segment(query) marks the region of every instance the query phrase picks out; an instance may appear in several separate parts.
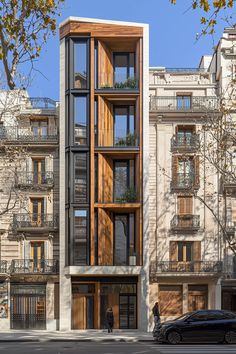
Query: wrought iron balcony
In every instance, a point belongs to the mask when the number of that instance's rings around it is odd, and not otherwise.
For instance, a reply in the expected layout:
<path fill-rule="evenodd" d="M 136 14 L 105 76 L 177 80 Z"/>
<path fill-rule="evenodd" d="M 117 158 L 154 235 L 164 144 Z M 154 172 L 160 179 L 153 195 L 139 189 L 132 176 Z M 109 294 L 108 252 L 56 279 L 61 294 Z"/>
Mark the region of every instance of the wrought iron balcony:
<path fill-rule="evenodd" d="M 227 234 L 234 235 L 236 231 L 236 223 L 234 222 L 228 222 L 226 225 L 226 229 L 225 229 Z"/>
<path fill-rule="evenodd" d="M 165 68 L 165 71 L 169 73 L 199 73 L 206 72 L 208 71 L 204 68 L 199 68 L 199 67 L 197 68 Z"/>
<path fill-rule="evenodd" d="M 228 172 L 230 173 L 226 174 L 222 177 L 222 181 L 224 189 L 235 189 L 236 187 L 236 177 L 235 172 Z"/>
<path fill-rule="evenodd" d="M 171 112 L 176 111 L 176 112 L 189 111 L 187 112 L 196 111 L 203 112 L 210 111 L 218 109 L 218 101 L 216 97 L 212 96 L 205 97 L 198 96 L 200 97 L 194 96 L 185 96 L 189 98 L 182 98 L 177 96 L 173 97 L 171 96 L 167 97 L 155 96 L 150 96 L 150 111 L 162 111 L 166 112 L 171 111 Z"/>
<path fill-rule="evenodd" d="M 181 135 L 183 134 L 176 134 L 178 135 L 174 135 L 171 140 L 171 150 L 174 151 L 192 151 L 196 151 L 199 147 L 200 142 L 198 134 L 193 134 L 186 136 Z"/>
<path fill-rule="evenodd" d="M 13 259 L 11 265 L 11 273 L 24 274 L 28 273 L 33 274 L 37 273 L 44 274 L 58 274 L 59 272 L 59 261 L 54 259 L 54 260 L 43 259 L 39 260 L 27 259 Z"/>
<path fill-rule="evenodd" d="M 58 138 L 58 133 L 56 129 L 54 129 L 47 134 L 35 134 L 30 126 L 26 127 L 12 126 L 0 126 L 0 140 L 3 140 L 11 142 L 12 141 L 17 141 L 23 143 L 40 143 L 57 142 Z"/>
<path fill-rule="evenodd" d="M 102 130 L 96 131 L 95 129 L 95 143 L 97 147 L 106 147 L 123 148 L 127 148 L 138 147 L 139 145 L 139 139 L 137 133 L 133 132 L 127 133 L 126 129 L 118 129 L 114 130 Z"/>
<path fill-rule="evenodd" d="M 16 182 L 17 186 L 22 187 L 37 187 L 50 188 L 54 185 L 53 172 L 49 171 L 47 172 L 21 172 L 17 173 L 16 180 Z"/>
<path fill-rule="evenodd" d="M 45 230 L 52 231 L 58 228 L 58 215 L 54 214 L 34 214 L 36 213 L 30 214 L 27 213 L 23 214 L 14 214 L 13 217 L 13 228 L 16 230 L 35 230 L 36 228 L 36 231 Z"/>
<path fill-rule="evenodd" d="M 128 77 L 125 75 L 123 75 L 115 73 L 114 74 L 108 73 L 102 73 L 98 75 L 98 89 L 103 90 L 137 90 L 139 87 L 139 83 L 138 79 L 134 76 L 130 77 Z"/>
<path fill-rule="evenodd" d="M 193 173 L 184 173 L 186 174 L 180 173 L 174 173 L 172 178 L 171 185 L 171 189 L 174 190 L 185 190 L 198 189 L 199 187 L 199 183 L 197 183 L 195 174 Z"/>
<path fill-rule="evenodd" d="M 170 225 L 172 230 L 177 231 L 181 231 L 188 230 L 192 231 L 197 230 L 200 228 L 200 215 L 197 215 L 187 214 L 185 215 L 175 215 L 172 219 Z"/>
<path fill-rule="evenodd" d="M 156 261 L 158 262 L 153 261 L 150 265 L 150 270 L 151 276 L 154 275 L 161 273 L 221 273 L 223 269 L 222 262 L 220 261 L 192 261 L 188 262 L 170 261 Z"/>
<path fill-rule="evenodd" d="M 0 263 L 0 273 L 7 273 L 8 271 L 8 262 L 5 260 L 1 260 Z"/>
<path fill-rule="evenodd" d="M 26 109 L 42 109 L 51 110 L 55 110 L 58 103 L 50 98 L 44 97 L 30 97 L 28 98 L 23 99 L 24 104 Z"/>

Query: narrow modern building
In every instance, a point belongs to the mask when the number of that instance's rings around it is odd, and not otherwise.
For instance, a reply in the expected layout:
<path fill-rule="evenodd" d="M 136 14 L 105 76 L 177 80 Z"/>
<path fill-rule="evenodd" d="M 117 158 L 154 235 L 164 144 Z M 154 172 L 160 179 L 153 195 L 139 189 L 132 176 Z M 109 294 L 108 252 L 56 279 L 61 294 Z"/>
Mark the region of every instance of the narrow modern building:
<path fill-rule="evenodd" d="M 107 308 L 112 306 L 114 314 L 114 328 L 147 330 L 148 322 L 148 288 L 149 278 L 148 245 L 148 85 L 148 25 L 143 24 L 71 17 L 61 23 L 60 30 L 61 47 L 60 52 L 60 216 L 60 329 L 103 329 L 106 325 L 105 317 Z"/>

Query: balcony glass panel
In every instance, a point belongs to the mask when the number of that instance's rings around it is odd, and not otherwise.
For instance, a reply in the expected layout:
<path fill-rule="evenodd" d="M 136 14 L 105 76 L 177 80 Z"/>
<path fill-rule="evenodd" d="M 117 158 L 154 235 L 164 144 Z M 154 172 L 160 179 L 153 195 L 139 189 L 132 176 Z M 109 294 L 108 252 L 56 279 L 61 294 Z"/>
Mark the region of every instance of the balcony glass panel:
<path fill-rule="evenodd" d="M 76 153 L 75 155 L 74 170 L 75 175 L 74 184 L 74 201 L 78 203 L 86 203 L 87 201 L 87 154 L 85 153 Z"/>
<path fill-rule="evenodd" d="M 131 203 L 136 201 L 135 187 L 134 178 L 134 160 L 129 160 L 127 161 L 114 161 L 114 199 L 116 202 Z"/>
<path fill-rule="evenodd" d="M 76 96 L 74 99 L 74 144 L 77 145 L 86 145 L 87 143 L 87 97 L 85 96 Z"/>
<path fill-rule="evenodd" d="M 74 45 L 74 88 L 79 89 L 86 89 L 87 87 L 87 43 L 86 41 L 82 41 L 80 42 L 75 42 Z"/>
<path fill-rule="evenodd" d="M 75 210 L 74 213 L 74 232 L 73 249 L 74 255 L 73 259 L 74 259 L 73 265 L 87 265 L 87 259 L 88 261 L 87 252 L 88 240 L 87 219 L 87 210 Z"/>
<path fill-rule="evenodd" d="M 114 145 L 119 146 L 135 146 L 137 145 L 135 132 L 135 123 L 134 106 L 118 107 L 118 106 L 114 108 Z"/>
<path fill-rule="evenodd" d="M 127 250 L 128 230 L 128 215 L 115 215 L 115 229 L 114 227 L 115 233 L 115 265 L 127 265 L 128 254 Z"/>

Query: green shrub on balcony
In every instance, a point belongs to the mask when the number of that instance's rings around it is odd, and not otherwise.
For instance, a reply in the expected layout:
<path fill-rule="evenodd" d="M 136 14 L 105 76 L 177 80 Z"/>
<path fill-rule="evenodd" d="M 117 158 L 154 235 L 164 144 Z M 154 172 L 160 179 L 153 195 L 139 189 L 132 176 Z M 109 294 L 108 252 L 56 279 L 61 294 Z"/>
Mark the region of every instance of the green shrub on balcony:
<path fill-rule="evenodd" d="M 137 195 L 135 189 L 131 187 L 132 188 L 128 188 L 125 193 L 123 193 L 120 197 L 116 199 L 116 202 L 121 203 L 131 203 L 136 202 L 137 198 Z"/>
<path fill-rule="evenodd" d="M 127 137 L 119 138 L 118 137 L 118 141 L 114 144 L 117 146 L 136 146 L 136 134 L 134 133 L 130 133 L 125 136 Z"/>

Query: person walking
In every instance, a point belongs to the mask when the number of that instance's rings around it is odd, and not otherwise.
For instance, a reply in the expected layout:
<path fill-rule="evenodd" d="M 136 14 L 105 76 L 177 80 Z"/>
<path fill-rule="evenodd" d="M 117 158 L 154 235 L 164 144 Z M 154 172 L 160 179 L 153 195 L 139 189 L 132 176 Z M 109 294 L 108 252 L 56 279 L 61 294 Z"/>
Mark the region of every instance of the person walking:
<path fill-rule="evenodd" d="M 114 318 L 112 307 L 111 307 L 107 309 L 106 314 L 106 318 L 108 329 L 108 333 L 109 333 L 113 332 Z"/>
<path fill-rule="evenodd" d="M 152 310 L 152 311 L 154 318 L 154 322 L 155 326 L 159 324 L 160 322 L 160 318 L 159 307 L 158 302 L 156 302 Z"/>

